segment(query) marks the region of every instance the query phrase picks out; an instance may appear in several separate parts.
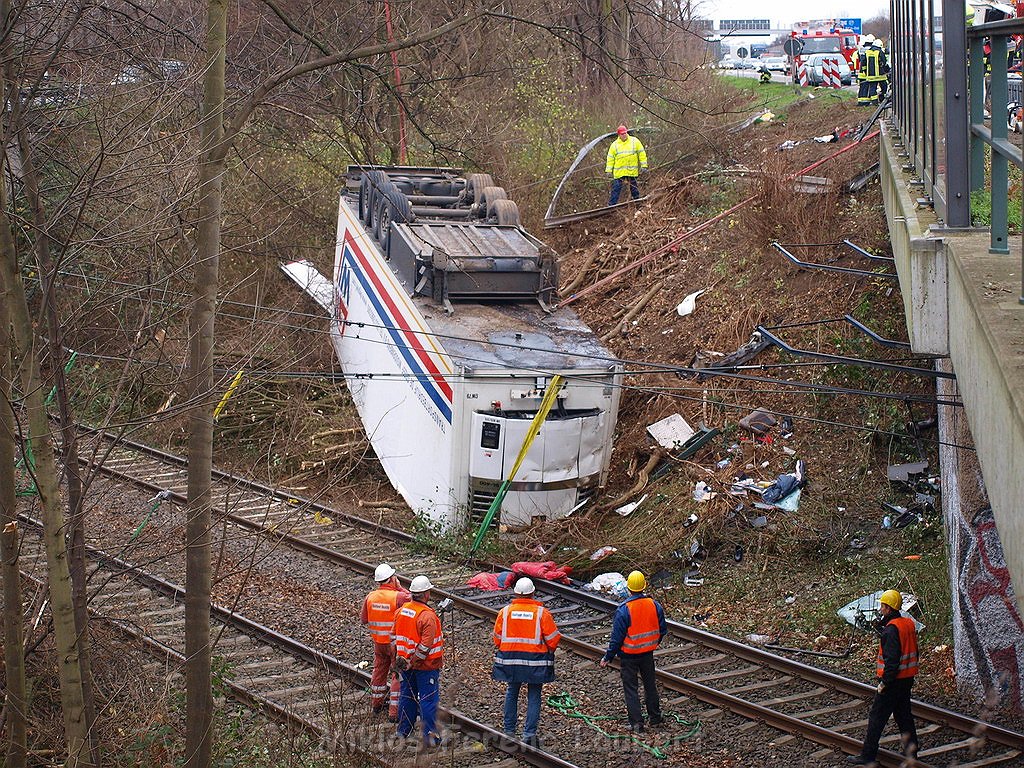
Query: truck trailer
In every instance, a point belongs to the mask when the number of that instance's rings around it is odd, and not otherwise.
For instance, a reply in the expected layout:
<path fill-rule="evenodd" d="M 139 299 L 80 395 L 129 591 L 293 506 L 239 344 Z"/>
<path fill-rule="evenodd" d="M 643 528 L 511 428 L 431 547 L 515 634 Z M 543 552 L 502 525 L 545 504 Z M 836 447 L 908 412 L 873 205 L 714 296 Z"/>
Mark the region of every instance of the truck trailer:
<path fill-rule="evenodd" d="M 520 225 L 517 207 L 486 173 L 465 175 L 452 168 L 350 166 L 340 198 L 330 307 L 332 343 L 370 442 L 390 481 L 417 515 L 441 530 L 459 529 L 482 519 L 514 464 L 553 375 L 561 374 L 566 380 L 502 503 L 499 522 L 512 527 L 564 516 L 583 506 L 606 481 L 622 383 L 622 366 L 572 310 L 555 308 L 558 273 L 557 255 Z"/>

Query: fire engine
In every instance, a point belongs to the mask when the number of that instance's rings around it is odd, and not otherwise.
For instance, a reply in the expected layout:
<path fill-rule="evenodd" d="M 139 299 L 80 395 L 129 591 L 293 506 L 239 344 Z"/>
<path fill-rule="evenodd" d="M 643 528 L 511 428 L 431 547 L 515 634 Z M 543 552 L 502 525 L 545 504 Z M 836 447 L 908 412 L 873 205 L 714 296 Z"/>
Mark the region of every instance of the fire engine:
<path fill-rule="evenodd" d="M 856 71 L 858 64 L 857 52 L 859 36 L 852 30 L 835 26 L 808 24 L 795 24 L 786 47 L 793 61 L 793 76 L 795 82 L 800 65 L 806 63 L 807 59 L 814 54 L 831 53 L 841 54 L 846 60 L 851 71 Z"/>

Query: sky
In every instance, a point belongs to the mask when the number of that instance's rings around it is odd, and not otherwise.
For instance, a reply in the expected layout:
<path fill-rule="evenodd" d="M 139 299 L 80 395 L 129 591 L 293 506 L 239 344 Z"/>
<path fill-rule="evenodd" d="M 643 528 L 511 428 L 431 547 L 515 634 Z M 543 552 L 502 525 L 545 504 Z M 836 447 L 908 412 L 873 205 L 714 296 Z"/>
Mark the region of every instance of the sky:
<path fill-rule="evenodd" d="M 809 3 L 805 0 L 700 0 L 690 6 L 695 9 L 694 16 L 719 20 L 723 18 L 734 19 L 759 19 L 768 18 L 773 24 L 788 28 L 792 23 L 809 19 L 860 17 L 864 20 L 880 15 L 889 15 L 889 0 L 864 0 L 858 3 L 847 0 L 825 0 L 821 2 Z"/>

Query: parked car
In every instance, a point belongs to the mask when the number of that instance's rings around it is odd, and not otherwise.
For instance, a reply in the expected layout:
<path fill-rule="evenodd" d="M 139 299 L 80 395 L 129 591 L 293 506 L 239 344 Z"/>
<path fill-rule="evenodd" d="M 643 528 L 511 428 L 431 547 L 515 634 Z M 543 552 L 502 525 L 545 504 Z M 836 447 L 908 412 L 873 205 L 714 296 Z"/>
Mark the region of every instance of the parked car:
<path fill-rule="evenodd" d="M 808 57 L 807 62 L 808 83 L 811 85 L 824 85 L 823 68 L 823 59 L 828 58 L 838 61 L 840 78 L 842 85 L 850 85 L 852 81 L 852 76 L 850 68 L 844 57 L 838 54 L 814 54 Z"/>
<path fill-rule="evenodd" d="M 789 69 L 788 59 L 784 56 L 771 56 L 760 59 L 763 65 L 770 71 L 783 72 L 787 72 Z"/>
<path fill-rule="evenodd" d="M 749 59 L 738 59 L 733 61 L 733 68 L 737 70 L 752 70 L 757 68 L 757 64 L 755 60 Z"/>

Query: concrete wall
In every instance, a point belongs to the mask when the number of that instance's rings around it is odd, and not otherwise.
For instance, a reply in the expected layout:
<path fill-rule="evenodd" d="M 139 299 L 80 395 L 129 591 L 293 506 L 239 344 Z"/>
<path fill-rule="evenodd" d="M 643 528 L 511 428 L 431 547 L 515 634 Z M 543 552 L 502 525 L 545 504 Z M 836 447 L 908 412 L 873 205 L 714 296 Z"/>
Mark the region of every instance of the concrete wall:
<path fill-rule="evenodd" d="M 903 169 L 898 147 L 883 130 L 880 167 L 886 211 L 911 343 L 915 353 L 947 354 L 956 377 L 955 391 L 963 403 L 963 409 L 939 409 L 945 442 L 976 447 L 972 457 L 954 446 L 940 446 L 944 508 L 950 545 L 950 570 L 954 598 L 957 671 L 983 688 L 1000 690 L 1017 706 L 1024 704 L 1020 689 L 1006 690 L 1006 680 L 1018 678 L 1024 653 L 1024 626 L 1012 584 L 1024 585 L 1024 306 L 1017 301 L 1021 285 L 1021 238 L 1011 238 L 1011 256 L 989 254 L 989 231 L 951 231 L 921 222 L 934 214 L 916 211 L 916 193 Z"/>

